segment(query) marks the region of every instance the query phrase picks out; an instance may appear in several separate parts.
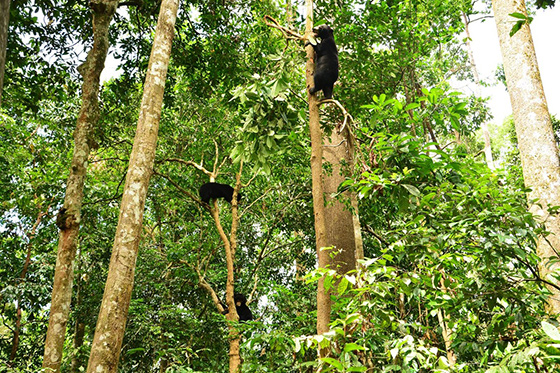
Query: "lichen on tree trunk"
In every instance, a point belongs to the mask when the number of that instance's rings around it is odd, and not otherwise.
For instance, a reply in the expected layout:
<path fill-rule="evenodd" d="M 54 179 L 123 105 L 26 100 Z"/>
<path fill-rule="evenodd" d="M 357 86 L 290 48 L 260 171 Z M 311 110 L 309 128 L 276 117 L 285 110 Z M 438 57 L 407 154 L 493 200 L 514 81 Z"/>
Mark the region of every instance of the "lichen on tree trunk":
<path fill-rule="evenodd" d="M 68 178 L 64 203 L 60 221 L 61 225 L 54 278 L 48 330 L 47 331 L 43 361 L 43 368 L 48 371 L 59 372 L 62 357 L 62 353 L 71 301 L 73 278 L 73 268 L 80 222 L 84 183 L 89 155 L 91 148 L 91 138 L 99 117 L 98 96 L 101 75 L 109 46 L 108 35 L 109 25 L 119 2 L 114 0 L 102 1 L 98 0 L 90 3 L 93 10 L 94 43 L 84 63 L 78 68 L 83 77 L 82 94 L 82 104 L 74 134 L 74 148 L 72 161 Z"/>
<path fill-rule="evenodd" d="M 91 350 L 87 371 L 96 373 L 117 371 L 134 279 L 134 274 L 142 226 L 145 202 L 150 179 L 152 174 L 164 92 L 178 6 L 178 0 L 164 0 L 161 6 L 146 78 L 137 129 L 128 168 L 106 285 Z"/>
<path fill-rule="evenodd" d="M 507 85 L 512 107 L 525 185 L 532 190 L 527 196 L 531 202 L 530 211 L 541 219 L 550 235 L 540 237 L 537 244 L 537 253 L 541 260 L 540 269 L 540 277 L 549 282 L 547 286 L 551 293 L 548 302 L 548 311 L 556 315 L 560 314 L 560 292 L 557 287 L 559 282 L 549 275 L 560 268 L 560 263 L 550 261 L 550 257 L 557 258 L 560 247 L 560 221 L 556 215 L 547 213 L 547 205 L 560 206 L 560 162 L 558 150 L 554 137 L 551 120 L 541 80 L 529 25 L 525 24 L 511 37 L 510 32 L 518 19 L 509 15 L 513 13 L 527 14 L 524 0 L 493 0 L 492 4 L 500 42 Z"/>

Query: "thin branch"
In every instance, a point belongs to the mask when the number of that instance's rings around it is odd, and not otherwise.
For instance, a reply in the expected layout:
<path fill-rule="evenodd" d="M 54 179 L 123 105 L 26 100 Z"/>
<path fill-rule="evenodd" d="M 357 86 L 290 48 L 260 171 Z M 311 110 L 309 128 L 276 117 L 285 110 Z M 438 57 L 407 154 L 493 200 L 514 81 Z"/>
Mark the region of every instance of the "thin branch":
<path fill-rule="evenodd" d="M 124 173 L 121 178 L 118 185 L 117 185 L 115 193 L 112 197 L 101 199 L 96 200 L 91 202 L 85 202 L 81 205 L 83 206 L 94 205 L 100 203 L 108 202 L 116 200 L 118 197 L 122 195 L 119 191 L 120 188 L 126 178 L 126 173 Z"/>
<path fill-rule="evenodd" d="M 264 18 L 265 23 L 267 26 L 275 28 L 281 31 L 286 39 L 295 40 L 305 40 L 305 37 L 297 33 L 296 32 L 285 27 L 280 25 L 278 21 L 268 15 L 265 15 Z"/>
<path fill-rule="evenodd" d="M 174 158 L 168 158 L 159 161 L 156 163 L 169 162 L 175 162 L 183 164 L 187 166 L 192 166 L 201 171 L 210 177 L 211 177 L 215 174 L 213 172 L 209 171 L 205 168 L 203 167 L 202 162 L 198 164 L 192 161 L 186 161 L 182 159 Z"/>
<path fill-rule="evenodd" d="M 169 177 L 169 176 L 163 174 L 154 169 L 153 171 L 154 175 L 156 175 L 164 178 L 167 180 L 174 186 L 182 193 L 186 195 L 193 200 L 198 203 L 205 208 L 209 210 L 210 210 L 210 206 L 199 199 L 192 193 L 189 191 L 183 188 Z"/>

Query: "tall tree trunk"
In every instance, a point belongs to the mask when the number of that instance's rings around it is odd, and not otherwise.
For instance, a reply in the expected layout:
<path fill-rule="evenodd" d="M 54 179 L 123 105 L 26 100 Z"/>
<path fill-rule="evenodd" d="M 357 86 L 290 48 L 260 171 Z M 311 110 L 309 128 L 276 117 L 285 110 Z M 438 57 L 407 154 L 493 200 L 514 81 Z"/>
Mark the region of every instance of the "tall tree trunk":
<path fill-rule="evenodd" d="M 5 67 L 7 46 L 8 28 L 9 23 L 10 7 L 11 0 L 0 0 L 0 105 L 1 107 L 2 99 L 3 86 L 5 71 Z"/>
<path fill-rule="evenodd" d="M 324 189 L 326 202 L 325 213 L 325 220 L 327 243 L 335 248 L 336 254 L 333 265 L 339 274 L 344 274 L 351 270 L 356 269 L 356 258 L 362 255 L 358 246 L 361 235 L 357 213 L 357 203 L 355 194 L 348 191 L 341 194 L 343 200 L 331 197 L 337 192 L 339 186 L 351 173 L 353 166 L 354 149 L 352 145 L 352 138 L 346 126 L 339 134 L 340 128 L 334 128 L 330 137 L 325 142 L 324 151 L 324 164 L 329 165 L 330 172 L 324 176 Z"/>
<path fill-rule="evenodd" d="M 116 372 L 117 370 L 134 280 L 134 273 L 142 227 L 145 202 L 153 167 L 164 91 L 178 7 L 178 0 L 163 0 L 161 6 L 146 78 L 136 133 L 129 163 L 119 217 L 106 284 L 90 355 L 87 372 L 94 373 Z"/>
<path fill-rule="evenodd" d="M 235 267 L 235 254 L 237 247 L 237 230 L 239 222 L 237 195 L 241 185 L 240 179 L 242 170 L 242 164 L 236 178 L 236 184 L 231 203 L 232 222 L 229 239 L 227 236 L 220 220 L 218 203 L 217 199 L 214 199 L 211 214 L 214 220 L 219 236 L 224 244 L 227 270 L 226 291 L 226 303 L 229 311 L 226 316 L 227 320 L 232 321 L 237 321 L 239 320 L 234 299 Z M 228 324 L 229 350 L 229 373 L 238 373 L 241 369 L 240 344 L 241 337 L 239 330 L 232 324 Z"/>
<path fill-rule="evenodd" d="M 57 220 L 60 230 L 58 249 L 51 303 L 49 323 L 45 344 L 43 368 L 48 371 L 58 372 L 60 368 L 63 346 L 70 307 L 73 281 L 73 268 L 80 222 L 84 183 L 90 150 L 90 143 L 94 128 L 98 121 L 99 116 L 98 101 L 98 94 L 100 83 L 100 75 L 103 69 L 109 45 L 108 36 L 109 26 L 118 4 L 118 0 L 95 0 L 90 2 L 93 13 L 94 44 L 84 63 L 78 68 L 84 79 L 82 87 L 82 104 L 74 134 L 74 152 L 67 184 L 64 204 Z"/>
<path fill-rule="evenodd" d="M 74 353 L 72 357 L 71 364 L 71 373 L 79 373 L 82 366 L 85 360 L 82 352 L 82 348 L 84 340 L 85 332 L 85 325 L 83 312 L 81 310 L 83 299 L 83 293 L 82 288 L 84 285 L 82 280 L 78 279 L 77 286 L 76 296 L 76 300 L 74 308 L 78 310 L 75 315 L 75 320 L 73 346 Z"/>
<path fill-rule="evenodd" d="M 39 211 L 37 219 L 28 235 L 27 252 L 26 257 L 20 277 L 20 284 L 24 283 L 31 261 L 33 244 L 33 240 L 37 233 L 37 229 L 43 218 L 48 212 L 50 205 L 43 211 L 41 206 L 39 206 Z M 19 345 L 19 339 L 21 331 L 21 320 L 22 316 L 21 301 L 21 293 L 19 290 L 16 302 L 16 318 L 14 330 L 14 334 L 12 340 L 12 346 L 10 355 L 8 360 L 11 362 L 14 361 L 16 356 Z"/>
<path fill-rule="evenodd" d="M 326 268 L 330 263 L 330 256 L 328 250 L 322 250 L 327 246 L 324 199 L 324 190 L 322 174 L 323 145 L 322 141 L 323 137 L 323 132 L 320 125 L 320 120 L 318 102 L 316 95 L 309 94 L 309 89 L 313 84 L 314 60 L 314 49 L 310 44 L 306 49 L 307 56 L 306 71 L 306 78 L 308 94 L 309 110 L 309 121 L 311 144 L 311 159 L 312 189 L 317 255 L 319 268 Z M 330 296 L 324 286 L 324 280 L 320 279 L 318 284 L 317 297 L 317 334 L 326 333 L 329 329 L 331 307 Z M 305 36 L 313 35 L 313 0 L 306 0 L 306 23 Z"/>
<path fill-rule="evenodd" d="M 472 49 L 471 44 L 471 40 L 469 28 L 469 21 L 467 15 L 463 12 L 462 14 L 465 27 L 466 39 L 466 46 L 471 67 L 476 86 L 476 91 L 477 96 L 481 96 L 480 88 L 481 84 Z M 495 169 L 492 152 L 491 145 L 490 137 L 487 124 L 482 122 L 481 128 L 483 135 L 485 147 L 484 146 L 484 151 L 487 165 L 491 170 Z"/>
<path fill-rule="evenodd" d="M 547 286 L 552 294 L 548 300 L 548 311 L 556 315 L 560 314 L 560 292 L 554 285 L 560 285 L 558 280 L 549 275 L 560 268 L 560 263 L 551 261 L 550 257 L 557 258 L 560 247 L 560 222 L 556 214 L 550 215 L 547 210 L 547 204 L 555 206 L 560 205 L 560 164 L 558 148 L 555 142 L 552 126 L 540 75 L 529 25 L 525 24 L 512 36 L 508 35 L 517 20 L 508 14 L 515 13 L 527 14 L 524 0 L 493 0 L 492 4 L 499 37 L 507 85 L 512 107 L 525 185 L 532 190 L 528 195 L 530 201 L 537 199 L 539 204 L 531 203 L 530 210 L 544 221 L 546 228 L 551 234 L 546 237 L 540 237 L 537 246 L 537 254 L 541 258 L 540 269 L 540 276 L 548 282 Z"/>

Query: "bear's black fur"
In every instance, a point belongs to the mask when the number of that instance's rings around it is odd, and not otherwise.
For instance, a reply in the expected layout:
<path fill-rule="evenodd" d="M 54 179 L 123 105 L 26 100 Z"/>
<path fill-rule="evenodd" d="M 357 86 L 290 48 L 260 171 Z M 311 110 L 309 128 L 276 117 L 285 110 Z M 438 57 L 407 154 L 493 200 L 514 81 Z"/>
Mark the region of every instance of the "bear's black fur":
<path fill-rule="evenodd" d="M 253 320 L 253 314 L 249 308 L 246 304 L 247 300 L 245 296 L 239 293 L 234 293 L 234 301 L 236 305 L 236 310 L 239 317 L 239 322 Z M 223 315 L 227 314 L 229 312 L 228 307 L 222 304 L 224 308 Z"/>
<path fill-rule="evenodd" d="M 209 182 L 202 185 L 199 189 L 199 194 L 202 201 L 208 204 L 210 201 L 210 199 L 223 198 L 228 202 L 231 203 L 233 195 L 234 188 L 226 184 L 222 184 L 213 182 Z M 237 200 L 240 201 L 241 199 L 241 194 L 237 194 Z"/>
<path fill-rule="evenodd" d="M 324 97 L 326 100 L 332 98 L 333 88 L 334 84 L 338 78 L 339 72 L 339 68 L 338 53 L 334 38 L 333 30 L 327 25 L 323 24 L 313 29 L 316 36 L 321 38 L 321 42 L 316 45 L 307 42 L 306 45 L 311 44 L 314 49 L 316 54 L 315 62 L 314 87 L 309 88 L 309 92 L 312 94 L 321 90 L 323 91 Z"/>
<path fill-rule="evenodd" d="M 246 297 L 242 294 L 237 293 L 235 294 L 234 295 L 234 299 L 236 306 L 236 310 L 238 314 L 240 323 L 242 321 L 246 321 L 253 320 L 253 316 L 251 311 L 247 305 L 246 303 L 247 301 Z"/>

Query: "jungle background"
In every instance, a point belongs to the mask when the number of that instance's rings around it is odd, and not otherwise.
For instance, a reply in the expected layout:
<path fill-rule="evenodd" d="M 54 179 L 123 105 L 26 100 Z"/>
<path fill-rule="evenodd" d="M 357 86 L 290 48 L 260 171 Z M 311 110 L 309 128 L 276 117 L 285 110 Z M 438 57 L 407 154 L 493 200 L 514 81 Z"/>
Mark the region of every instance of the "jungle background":
<path fill-rule="evenodd" d="M 365 257 L 358 269 L 342 277 L 334 271 L 327 273 L 332 289 L 332 333 L 323 340 L 315 336 L 317 279 L 306 96 L 303 42 L 289 41 L 263 21 L 267 14 L 284 26 L 302 31 L 305 21 L 298 3 L 274 1 L 202 1 L 181 2 L 166 86 L 154 170 L 149 189 L 132 296 L 119 366 L 122 372 L 226 372 L 228 361 L 227 322 L 201 283 L 201 275 L 224 298 L 226 269 L 223 247 L 209 212 L 196 202 L 198 189 L 209 177 L 188 162 L 219 168 L 218 182 L 233 185 L 242 160 L 243 171 L 235 273 L 235 289 L 247 295 L 256 320 L 241 324 L 243 372 L 308 372 L 319 366 L 326 371 L 458 371 L 462 372 L 555 371 L 560 365 L 560 337 L 556 320 L 545 312 L 548 292 L 538 271 L 537 237 L 547 232 L 529 211 L 512 119 L 491 128 L 494 164 L 488 165 L 481 126 L 492 120 L 484 97 L 455 92 L 450 81 L 477 82 L 465 39 L 465 21 L 492 14 L 489 2 L 474 12 L 472 1 L 438 0 L 316 2 L 315 20 L 334 26 L 342 73 L 333 95 L 350 114 L 356 154 L 352 172 L 338 189 L 356 194 Z M 73 135 L 80 107 L 80 76 L 77 70 L 92 42 L 91 12 L 86 2 L 30 1 L 12 1 L 0 122 L 0 292 L 0 372 L 35 372 L 41 370 L 59 231 L 55 223 L 72 159 Z M 68 373 L 85 370 L 103 293 L 145 75 L 159 9 L 157 0 L 122 2 L 110 26 L 110 51 L 119 63 L 118 74 L 103 83 L 100 93 L 100 120 L 95 128 L 85 185 L 71 308 L 61 370 Z M 322 123 L 327 133 L 342 119 L 336 107 L 322 106 Z M 332 352 L 328 358 L 317 360 L 316 347 L 324 342 Z M 231 224 L 228 203 L 220 201 L 223 224 Z M 560 132 L 560 122 L 553 120 L 556 135 Z"/>

